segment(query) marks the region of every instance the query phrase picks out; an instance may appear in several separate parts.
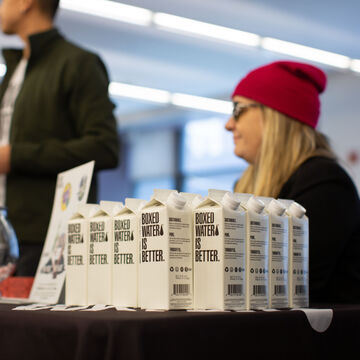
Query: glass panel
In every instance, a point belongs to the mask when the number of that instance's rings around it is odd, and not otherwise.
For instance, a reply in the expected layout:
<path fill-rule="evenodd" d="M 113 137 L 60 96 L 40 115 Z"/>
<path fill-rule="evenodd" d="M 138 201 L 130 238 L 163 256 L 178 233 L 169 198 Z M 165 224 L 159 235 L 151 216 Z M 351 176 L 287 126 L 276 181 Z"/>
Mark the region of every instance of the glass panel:
<path fill-rule="evenodd" d="M 130 150 L 129 159 L 130 177 L 135 180 L 149 177 L 172 176 L 175 171 L 175 158 L 174 154 L 175 148 L 175 135 L 173 130 L 162 130 L 143 132 L 138 131 L 130 133 L 128 138 L 130 143 L 129 145 Z"/>
<path fill-rule="evenodd" d="M 209 118 L 211 119 L 192 121 L 187 123 L 184 128 L 183 135 L 182 158 L 182 170 L 185 175 L 189 174 L 213 171 L 218 171 L 238 169 L 239 173 L 243 171 L 247 166 L 245 161 L 235 156 L 233 152 L 234 145 L 231 133 L 225 130 L 224 126 L 226 121 L 224 118 Z"/>
<path fill-rule="evenodd" d="M 232 172 L 232 173 L 204 176 L 189 176 L 184 179 L 183 186 L 183 191 L 186 192 L 195 193 L 199 194 L 203 196 L 207 196 L 208 189 L 217 189 L 222 190 L 233 191 L 233 188 L 236 181 L 242 174 L 239 172 Z"/>

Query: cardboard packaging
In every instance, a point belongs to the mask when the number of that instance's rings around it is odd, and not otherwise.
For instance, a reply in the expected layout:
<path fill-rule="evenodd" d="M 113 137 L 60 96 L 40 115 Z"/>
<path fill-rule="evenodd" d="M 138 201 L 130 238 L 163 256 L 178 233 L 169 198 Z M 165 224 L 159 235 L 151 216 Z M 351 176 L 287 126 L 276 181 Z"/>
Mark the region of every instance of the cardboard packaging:
<path fill-rule="evenodd" d="M 88 264 L 88 305 L 99 304 L 111 304 L 111 288 L 112 284 L 111 279 L 112 248 L 111 227 L 111 213 L 108 206 L 103 206 L 94 214 L 89 219 L 89 225 L 88 229 L 89 233 Z"/>
<path fill-rule="evenodd" d="M 285 200 L 281 199 L 280 201 L 287 207 L 286 211 L 289 217 L 289 230 L 290 234 L 289 241 L 289 303 L 291 308 L 305 308 L 309 307 L 309 218 L 305 215 L 306 209 L 299 204 L 291 200 Z"/>
<path fill-rule="evenodd" d="M 187 202 L 187 206 L 189 206 L 193 211 L 204 199 L 201 195 L 192 193 L 181 192 L 180 195 L 184 197 L 186 197 L 185 198 Z"/>
<path fill-rule="evenodd" d="M 95 204 L 83 204 L 78 207 L 77 212 L 71 217 L 68 223 L 67 241 L 66 246 L 67 252 L 66 271 L 65 294 L 65 305 L 88 305 L 87 292 L 88 259 L 89 236 L 88 231 L 89 225 L 88 221 L 91 216 L 99 210 L 99 206 Z"/>
<path fill-rule="evenodd" d="M 190 225 L 191 221 L 191 210 L 186 204 L 186 199 L 174 190 L 155 190 L 152 198 L 140 212 L 140 250 L 139 273 L 139 305 L 145 309 L 191 309 L 193 305 L 192 278 L 192 246 Z"/>
<path fill-rule="evenodd" d="M 194 215 L 194 305 L 196 309 L 238 310 L 246 308 L 245 289 L 245 266 L 246 212 L 240 207 L 240 203 L 232 193 L 219 190 L 209 190 L 208 197 L 195 208 Z"/>
<path fill-rule="evenodd" d="M 286 208 L 280 201 L 267 197 L 259 197 L 266 205 L 265 210 L 269 215 L 269 308 L 289 308 L 288 287 L 288 264 L 289 224 L 289 219 L 286 213 Z"/>
<path fill-rule="evenodd" d="M 125 206 L 114 214 L 112 221 L 112 232 L 113 244 L 112 248 L 113 252 L 112 257 L 112 300 L 111 304 L 122 307 L 132 307 L 136 308 L 138 305 L 138 259 L 139 251 L 138 247 L 139 241 L 139 212 L 146 203 L 146 201 L 139 199 L 127 198 L 125 201 Z"/>
<path fill-rule="evenodd" d="M 240 201 L 242 206 L 247 212 L 247 232 L 246 255 L 247 272 L 246 285 L 246 289 L 247 308 L 252 309 L 261 309 L 268 308 L 268 253 L 269 231 L 269 216 L 264 212 L 265 205 L 262 201 L 250 194 L 243 194 L 237 193 L 236 196 Z"/>

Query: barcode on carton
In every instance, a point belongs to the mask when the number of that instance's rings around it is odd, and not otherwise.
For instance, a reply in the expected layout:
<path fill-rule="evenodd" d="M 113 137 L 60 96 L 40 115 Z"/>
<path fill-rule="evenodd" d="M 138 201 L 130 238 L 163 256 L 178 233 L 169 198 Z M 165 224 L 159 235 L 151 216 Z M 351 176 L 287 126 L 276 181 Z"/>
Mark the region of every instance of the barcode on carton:
<path fill-rule="evenodd" d="M 190 291 L 190 287 L 189 284 L 173 284 L 173 294 L 176 295 L 189 295 Z"/>
<path fill-rule="evenodd" d="M 243 291 L 243 285 L 241 284 L 228 284 L 228 295 L 242 295 Z"/>
<path fill-rule="evenodd" d="M 284 285 L 275 285 L 274 288 L 274 294 L 277 295 L 285 295 L 286 293 L 286 286 Z"/>
<path fill-rule="evenodd" d="M 295 294 L 297 295 L 301 295 L 306 294 L 306 287 L 303 285 L 296 285 L 295 288 Z"/>
<path fill-rule="evenodd" d="M 253 288 L 253 295 L 258 296 L 265 296 L 266 294 L 266 286 L 264 285 L 254 285 Z"/>

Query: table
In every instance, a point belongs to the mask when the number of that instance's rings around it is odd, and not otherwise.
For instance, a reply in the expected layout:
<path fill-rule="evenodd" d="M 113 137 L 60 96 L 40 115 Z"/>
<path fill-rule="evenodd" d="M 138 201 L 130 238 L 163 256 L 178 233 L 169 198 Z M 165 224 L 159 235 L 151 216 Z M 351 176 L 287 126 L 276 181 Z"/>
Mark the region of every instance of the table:
<path fill-rule="evenodd" d="M 275 359 L 300 360 L 333 358 L 346 359 L 360 359 L 360 305 L 332 305 L 333 319 L 329 328 L 325 332 L 320 333 L 312 329 L 304 312 L 286 310 L 271 312 L 260 311 L 250 312 L 190 312 L 180 311 L 158 312 L 147 312 L 140 310 L 134 312 L 118 311 L 111 309 L 99 312 L 56 312 L 48 310 L 34 311 L 11 311 L 17 305 L 0 304 L 0 360 L 15 359 L 79 360 L 148 359 L 243 359 Z M 319 307 L 330 308 L 328 304 Z M 353 358 L 345 355 L 356 354 Z"/>

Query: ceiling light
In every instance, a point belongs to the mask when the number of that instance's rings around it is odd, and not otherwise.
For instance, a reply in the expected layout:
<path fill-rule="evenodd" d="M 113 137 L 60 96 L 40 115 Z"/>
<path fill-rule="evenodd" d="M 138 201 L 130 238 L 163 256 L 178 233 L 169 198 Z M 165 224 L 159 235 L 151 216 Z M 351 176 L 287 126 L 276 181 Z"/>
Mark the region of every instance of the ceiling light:
<path fill-rule="evenodd" d="M 146 9 L 142 8 L 119 3 L 113 1 L 105 0 L 100 1 L 98 0 L 60 0 L 60 7 L 64 9 L 87 14 L 135 24 L 148 26 L 151 24 L 152 12 Z"/>
<path fill-rule="evenodd" d="M 109 0 L 60 0 L 60 7 L 64 9 L 125 22 L 141 25 L 150 26 L 154 25 L 162 28 L 205 37 L 212 39 L 216 39 L 233 43 L 257 47 L 260 46 L 264 49 L 275 52 L 332 66 L 343 69 L 350 69 L 359 73 L 359 60 L 353 60 L 346 56 L 298 44 L 267 37 L 263 38 L 256 34 L 207 23 L 191 19 L 163 13 L 155 13 L 147 9 L 124 4 Z"/>
<path fill-rule="evenodd" d="M 163 13 L 154 13 L 153 22 L 155 25 L 169 29 L 178 30 L 187 33 L 189 33 L 226 41 L 251 46 L 259 46 L 260 42 L 260 37 L 255 34 L 207 23 L 172 15 Z"/>
<path fill-rule="evenodd" d="M 153 102 L 160 103 L 165 103 L 165 104 L 170 102 L 170 93 L 166 91 L 144 87 L 126 84 L 121 83 L 111 82 L 109 86 L 109 92 L 111 96 L 118 96 L 125 97 Z"/>
<path fill-rule="evenodd" d="M 232 108 L 232 104 L 230 101 L 226 101 L 215 99 L 196 96 L 184 94 L 176 93 L 171 96 L 171 103 L 174 105 L 189 108 L 208 111 L 213 112 L 227 114 L 227 115 L 231 114 Z"/>
<path fill-rule="evenodd" d="M 355 59 L 351 61 L 351 65 L 350 66 L 351 70 L 355 71 L 356 72 L 360 72 L 360 60 L 356 59 Z"/>
<path fill-rule="evenodd" d="M 313 61 L 332 66 L 344 69 L 349 68 L 351 59 L 348 57 L 338 54 L 309 47 L 293 43 L 271 38 L 263 38 L 261 45 L 264 49 L 308 60 Z"/>
<path fill-rule="evenodd" d="M 167 91 L 144 87 L 115 82 L 111 82 L 109 86 L 109 92 L 112 97 L 123 97 L 165 104 L 172 104 L 177 106 L 206 111 L 227 114 L 227 115 L 231 114 L 232 108 L 232 104 L 230 101 L 226 101 L 215 99 L 177 93 L 172 94 Z"/>
<path fill-rule="evenodd" d="M 0 64 L 0 77 L 3 77 L 5 75 L 6 71 L 7 67 L 6 69 L 6 65 L 2 64 Z"/>

